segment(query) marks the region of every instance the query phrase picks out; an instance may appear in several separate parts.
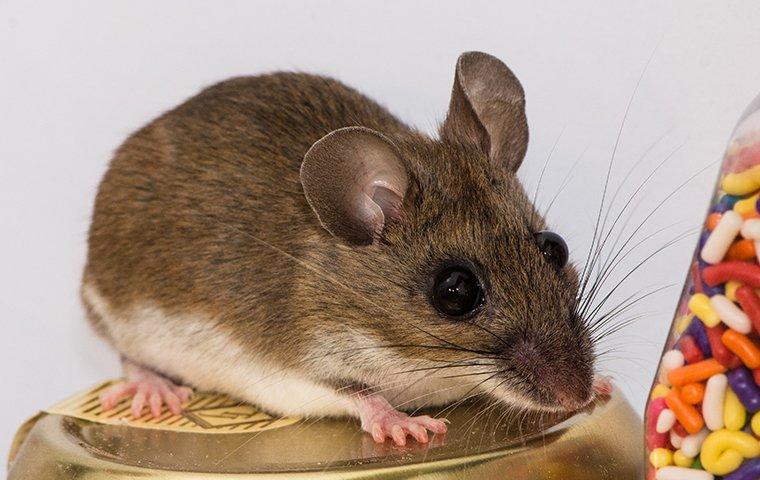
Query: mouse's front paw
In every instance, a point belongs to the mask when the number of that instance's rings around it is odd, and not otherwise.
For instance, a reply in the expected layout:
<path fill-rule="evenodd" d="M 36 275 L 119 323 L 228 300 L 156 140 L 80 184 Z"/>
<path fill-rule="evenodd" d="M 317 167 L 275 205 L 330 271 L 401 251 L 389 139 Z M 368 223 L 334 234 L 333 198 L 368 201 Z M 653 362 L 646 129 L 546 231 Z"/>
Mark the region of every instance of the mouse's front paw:
<path fill-rule="evenodd" d="M 389 437 L 399 446 L 405 446 L 407 436 L 411 435 L 416 440 L 421 443 L 428 443 L 428 431 L 440 434 L 447 432 L 447 423 L 445 419 L 436 419 L 426 415 L 418 416 L 410 416 L 397 410 L 379 395 L 358 395 L 356 401 L 363 430 L 371 434 L 375 442 L 382 443 Z"/>
<path fill-rule="evenodd" d="M 596 395 L 603 396 L 609 396 L 614 389 L 611 377 L 599 374 L 595 374 L 593 382 L 593 390 Z"/>
<path fill-rule="evenodd" d="M 396 445 L 403 446 L 406 444 L 406 438 L 409 434 L 421 443 L 428 443 L 428 430 L 441 434 L 447 431 L 446 423 L 442 420 L 432 418 L 426 415 L 413 417 L 400 412 L 394 412 L 391 414 L 387 414 L 372 421 L 365 430 L 370 433 L 375 441 L 380 443 L 384 442 L 386 438 L 392 438 Z"/>

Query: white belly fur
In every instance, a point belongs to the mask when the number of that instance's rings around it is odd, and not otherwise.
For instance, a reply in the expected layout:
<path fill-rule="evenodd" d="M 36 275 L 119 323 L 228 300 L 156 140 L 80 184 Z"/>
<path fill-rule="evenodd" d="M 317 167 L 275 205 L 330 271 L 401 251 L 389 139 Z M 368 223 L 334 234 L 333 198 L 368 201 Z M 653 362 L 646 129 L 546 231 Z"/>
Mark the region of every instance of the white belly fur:
<path fill-rule="evenodd" d="M 195 388 L 223 392 L 257 405 L 268 411 L 283 415 L 329 416 L 355 415 L 353 405 L 347 396 L 340 395 L 333 389 L 308 380 L 299 374 L 263 362 L 250 352 L 245 352 L 235 339 L 219 329 L 212 321 L 199 315 L 167 316 L 159 307 L 147 303 L 126 312 L 115 312 L 91 283 L 83 286 L 83 298 L 102 319 L 113 345 L 127 357 L 171 376 L 182 379 Z"/>
<path fill-rule="evenodd" d="M 182 379 L 195 388 L 222 392 L 257 405 L 270 412 L 283 415 L 324 416 L 357 416 L 354 404 L 347 395 L 340 394 L 331 388 L 305 378 L 302 374 L 268 363 L 240 346 L 236 340 L 221 329 L 210 319 L 198 314 L 168 315 L 156 305 L 147 302 L 124 312 L 114 311 L 93 284 L 85 284 L 82 291 L 84 300 L 101 318 L 112 344 L 128 358 L 176 378 Z M 402 409 L 408 410 L 423 406 L 444 405 L 460 399 L 471 391 L 473 382 L 440 377 L 424 371 L 405 376 L 398 388 L 383 388 L 383 396 Z M 456 372 L 446 369 L 442 375 L 449 376 Z M 389 353 L 373 351 L 374 355 L 386 355 Z M 374 362 L 374 357 L 359 360 Z"/>

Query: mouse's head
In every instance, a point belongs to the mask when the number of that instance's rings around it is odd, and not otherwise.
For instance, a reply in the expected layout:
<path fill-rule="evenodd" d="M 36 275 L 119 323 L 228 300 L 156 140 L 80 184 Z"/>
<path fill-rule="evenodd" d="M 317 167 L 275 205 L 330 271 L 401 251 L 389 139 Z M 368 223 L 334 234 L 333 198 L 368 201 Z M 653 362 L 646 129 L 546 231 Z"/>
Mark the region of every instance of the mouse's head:
<path fill-rule="evenodd" d="M 330 343 L 346 348 L 338 363 L 342 372 L 329 374 L 376 385 L 379 379 L 398 379 L 401 372 L 409 372 L 409 381 L 425 381 L 437 375 L 457 384 L 453 389 L 485 393 L 514 404 L 547 410 L 576 409 L 591 399 L 594 355 L 590 332 L 577 311 L 578 274 L 568 262 L 567 246 L 559 235 L 549 232 L 515 175 L 526 151 L 528 138 L 523 89 L 511 71 L 495 57 L 475 52 L 463 54 L 458 61 L 449 112 L 441 128 L 439 141 L 417 135 L 389 137 L 358 126 L 335 131 L 319 141 L 307 153 L 300 173 L 305 195 L 324 228 L 335 237 L 337 247 L 312 260 L 338 282 L 320 280 L 311 293 L 323 302 L 321 310 L 339 321 L 319 328 L 331 330 Z"/>

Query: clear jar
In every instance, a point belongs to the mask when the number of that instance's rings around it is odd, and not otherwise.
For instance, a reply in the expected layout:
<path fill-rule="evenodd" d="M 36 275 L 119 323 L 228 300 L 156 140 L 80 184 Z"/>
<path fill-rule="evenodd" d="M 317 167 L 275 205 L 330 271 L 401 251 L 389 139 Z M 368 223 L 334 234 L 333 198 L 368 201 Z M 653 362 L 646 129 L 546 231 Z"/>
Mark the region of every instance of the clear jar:
<path fill-rule="evenodd" d="M 690 268 L 652 388 L 645 413 L 645 437 L 648 467 L 647 479 L 672 480 L 684 479 L 707 480 L 718 477 L 728 480 L 760 480 L 760 307 L 760 111 L 759 95 L 741 117 L 729 141 L 708 213 Z"/>

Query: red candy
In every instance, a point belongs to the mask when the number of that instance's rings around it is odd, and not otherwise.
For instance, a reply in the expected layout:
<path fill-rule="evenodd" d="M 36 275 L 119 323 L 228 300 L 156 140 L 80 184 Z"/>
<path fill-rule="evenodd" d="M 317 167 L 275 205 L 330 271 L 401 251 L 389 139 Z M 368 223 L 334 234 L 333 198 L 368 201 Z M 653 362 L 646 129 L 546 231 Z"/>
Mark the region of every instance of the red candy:
<path fill-rule="evenodd" d="M 672 430 L 678 435 L 682 437 L 685 437 L 689 435 L 689 432 L 678 422 L 676 422 L 673 427 Z"/>
<path fill-rule="evenodd" d="M 702 278 L 707 285 L 714 286 L 732 280 L 736 280 L 755 288 L 760 287 L 760 266 L 740 261 L 729 261 L 720 263 L 706 267 L 702 272 Z"/>
<path fill-rule="evenodd" d="M 728 369 L 735 369 L 742 365 L 741 360 L 732 352 L 728 349 L 722 341 L 722 336 L 726 329 L 722 324 L 719 324 L 714 327 L 709 327 L 705 329 L 709 340 L 713 356 L 719 363 Z"/>
<path fill-rule="evenodd" d="M 704 359 L 704 355 L 696 341 L 691 335 L 685 334 L 680 339 L 677 347 L 682 353 L 687 364 L 695 363 Z"/>
<path fill-rule="evenodd" d="M 647 471 L 646 480 L 655 480 L 656 478 L 656 470 L 653 466 L 649 465 L 648 464 Z"/>
<path fill-rule="evenodd" d="M 749 317 L 752 322 L 756 332 L 760 332 L 760 299 L 754 290 L 754 289 L 746 285 L 743 285 L 736 290 L 736 297 L 744 312 Z"/>
<path fill-rule="evenodd" d="M 698 262 L 693 262 L 691 268 L 692 272 L 693 284 L 695 291 L 695 293 L 703 293 L 702 282 L 699 270 Z"/>
<path fill-rule="evenodd" d="M 755 369 L 752 371 L 754 380 L 757 385 L 760 386 L 760 368 L 756 369 Z"/>
<path fill-rule="evenodd" d="M 650 401 L 646 417 L 647 421 L 646 430 L 646 437 L 647 449 L 650 451 L 656 448 L 663 448 L 667 446 L 669 442 L 669 437 L 668 433 L 658 433 L 656 430 L 656 426 L 657 420 L 661 412 L 667 407 L 664 396 Z"/>

